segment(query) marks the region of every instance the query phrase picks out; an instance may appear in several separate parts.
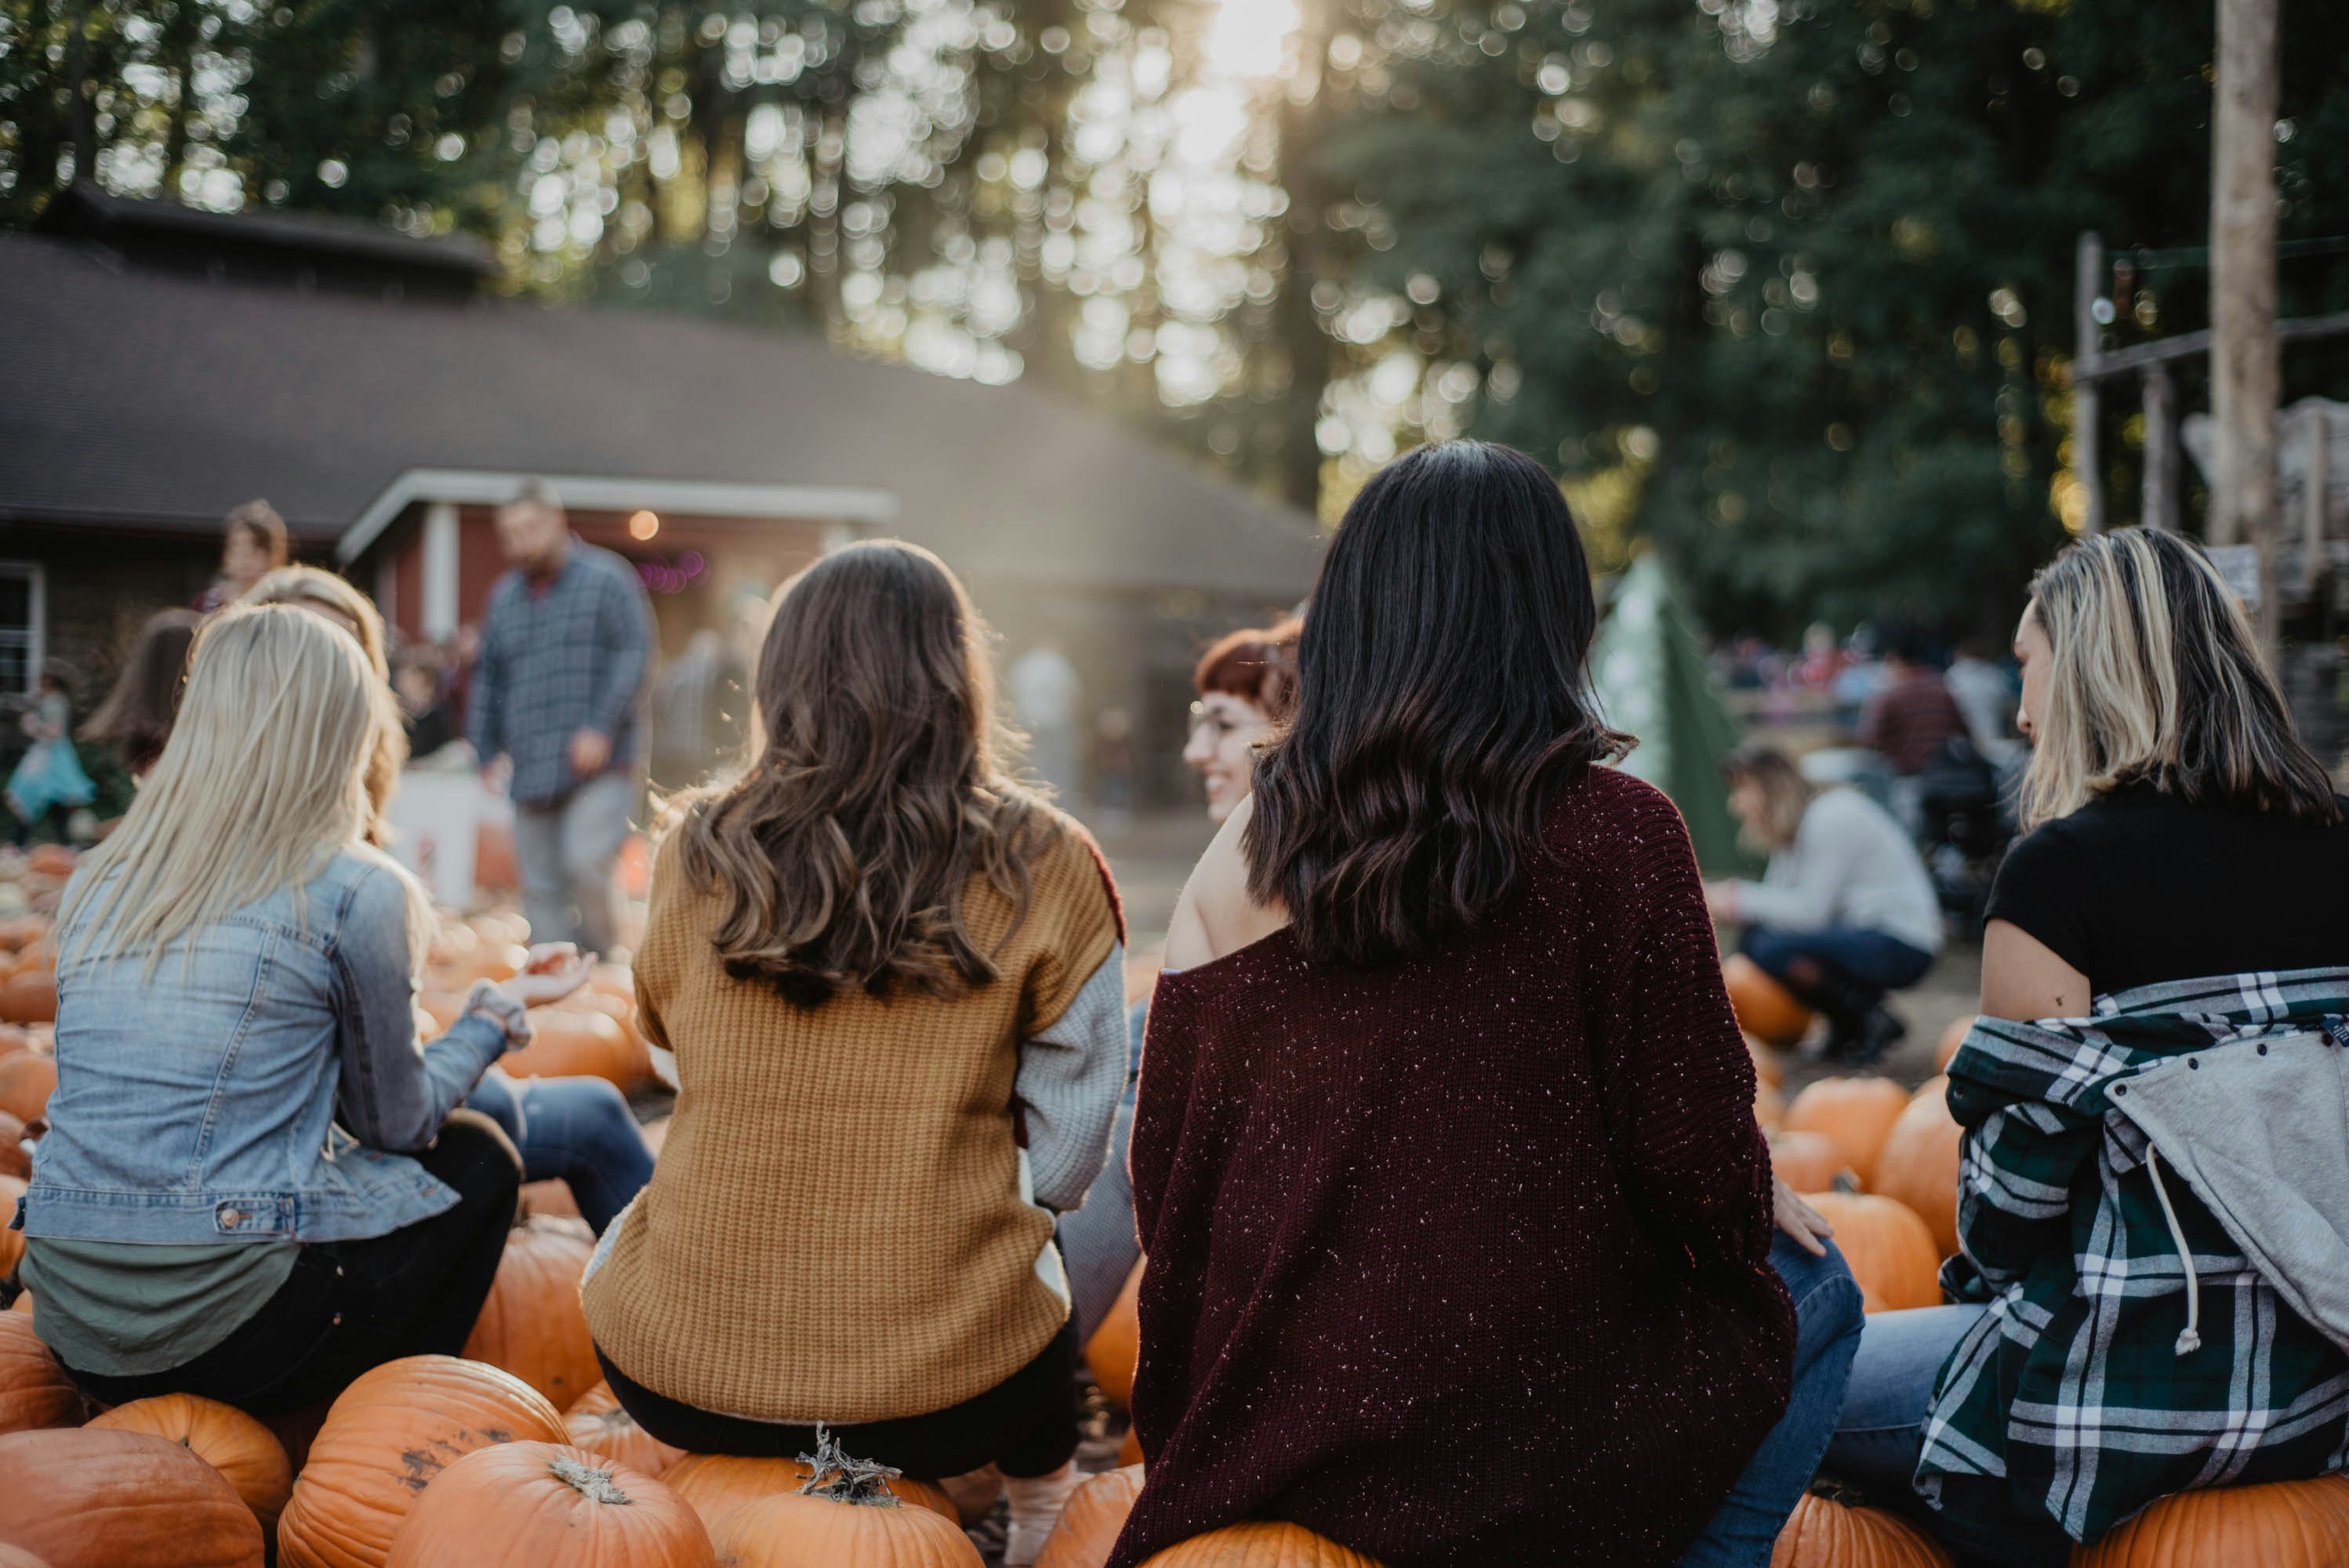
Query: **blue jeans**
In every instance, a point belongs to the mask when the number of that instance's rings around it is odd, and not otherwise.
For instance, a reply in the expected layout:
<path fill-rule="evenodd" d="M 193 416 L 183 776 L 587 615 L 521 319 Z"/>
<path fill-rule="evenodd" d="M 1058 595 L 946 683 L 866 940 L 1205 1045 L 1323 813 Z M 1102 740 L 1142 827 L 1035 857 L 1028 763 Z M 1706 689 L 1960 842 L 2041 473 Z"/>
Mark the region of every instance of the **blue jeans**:
<path fill-rule="evenodd" d="M 1952 1349 L 1986 1309 L 1977 1304 L 1877 1313 L 1868 1318 L 1823 1469 L 1864 1489 L 1868 1501 L 1900 1511 L 1961 1557 L 2026 1568 L 2058 1568 L 2069 1561 L 2071 1543 L 2045 1513 L 2021 1509 L 2002 1489 L 1985 1482 L 1965 1488 L 1963 1509 L 1935 1510 L 1920 1499 L 1913 1485 L 1936 1378 Z M 1945 1502 L 1955 1502 L 1955 1493 L 1945 1486 Z"/>
<path fill-rule="evenodd" d="M 1762 1568 L 1770 1562 L 1777 1536 L 1811 1480 L 1836 1426 L 1837 1412 L 1846 1403 L 1846 1381 L 1861 1338 L 1862 1314 L 1859 1290 L 1832 1242 L 1825 1257 L 1816 1257 L 1781 1233 L 1774 1241 L 1771 1258 L 1795 1301 L 1797 1323 L 1792 1390 L 1786 1409 L 1752 1457 L 1727 1498 L 1681 1561 L 1681 1568 Z"/>
<path fill-rule="evenodd" d="M 581 1214 L 597 1235 L 649 1180 L 654 1161 L 633 1113 L 618 1089 L 602 1078 L 590 1077 L 513 1079 L 495 1071 L 482 1078 L 466 1103 L 498 1124 L 522 1155 L 526 1181 L 563 1180 L 570 1188 Z"/>

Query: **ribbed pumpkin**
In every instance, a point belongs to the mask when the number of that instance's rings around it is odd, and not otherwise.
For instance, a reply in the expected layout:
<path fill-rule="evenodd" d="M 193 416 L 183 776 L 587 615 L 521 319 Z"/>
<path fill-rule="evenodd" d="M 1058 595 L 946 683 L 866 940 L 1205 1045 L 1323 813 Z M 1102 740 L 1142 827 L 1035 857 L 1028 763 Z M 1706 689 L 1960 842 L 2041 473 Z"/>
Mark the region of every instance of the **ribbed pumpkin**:
<path fill-rule="evenodd" d="M 530 1016 L 534 1036 L 529 1045 L 502 1058 L 500 1066 L 512 1077 L 602 1077 L 626 1091 L 639 1083 L 649 1070 L 643 1045 L 615 1019 L 599 1010 L 564 1008 L 534 1008 Z"/>
<path fill-rule="evenodd" d="M 817 1451 L 812 1461 L 814 1475 L 799 1490 L 764 1495 L 728 1511 L 711 1530 L 718 1563 L 724 1568 L 978 1568 L 984 1562 L 953 1517 L 901 1502 L 889 1489 L 895 1473 L 885 1467 L 849 1458 L 821 1428 Z"/>
<path fill-rule="evenodd" d="M 29 1552 L 0 1540 L 0 1568 L 48 1568 L 47 1564 Z"/>
<path fill-rule="evenodd" d="M 1942 1301 L 1937 1277 L 1940 1255 L 1924 1222 L 1903 1204 L 1886 1197 L 1862 1193 L 1826 1192 L 1804 1195 L 1832 1225 L 1835 1242 L 1864 1293 L 1887 1311 L 1936 1305 Z"/>
<path fill-rule="evenodd" d="M 1161 1551 L 1144 1561 L 1143 1568 L 1381 1568 L 1376 1560 L 1288 1522 L 1253 1522 L 1215 1531 Z"/>
<path fill-rule="evenodd" d="M 5 1476 L 7 1502 L 0 1510 L 0 1539 L 29 1551 L 51 1568 L 261 1568 L 264 1556 L 262 1528 L 227 1479 L 177 1443 L 145 1432 L 85 1429 L 59 1432 L 17 1432 L 0 1437 L 0 1476 Z"/>
<path fill-rule="evenodd" d="M 1741 1029 L 1769 1046 L 1789 1047 L 1799 1041 L 1810 1027 L 1815 1016 L 1790 991 L 1741 953 L 1725 959 L 1723 968 L 1723 983 Z"/>
<path fill-rule="evenodd" d="M 1138 1292 L 1146 1258 L 1138 1259 L 1112 1305 L 1084 1346 L 1084 1357 L 1092 1377 L 1106 1398 L 1121 1410 L 1129 1408 L 1139 1350 Z"/>
<path fill-rule="evenodd" d="M 25 1122 L 9 1111 L 0 1110 L 0 1176 L 29 1178 L 31 1160 L 23 1144 Z"/>
<path fill-rule="evenodd" d="M 0 1020 L 19 1024 L 54 1021 L 57 1015 L 57 996 L 54 969 L 41 965 L 19 965 L 0 986 Z"/>
<path fill-rule="evenodd" d="M 2106 1533 L 2095 1546 L 2073 1553 L 2073 1568 L 2333 1568 L 2349 1563 L 2349 1479 L 2335 1475 L 2313 1480 L 2190 1491 L 2166 1497 Z"/>
<path fill-rule="evenodd" d="M 1947 1078 L 1935 1078 L 1920 1088 L 1893 1125 L 1878 1160 L 1872 1191 L 1904 1203 L 1924 1220 L 1942 1257 L 1953 1255 L 1958 1250 L 1956 1207 L 1962 1130 L 1947 1109 Z"/>
<path fill-rule="evenodd" d="M 272 1532 L 290 1496 L 293 1483 L 292 1466 L 280 1440 L 255 1418 L 233 1407 L 192 1395 L 175 1393 L 129 1402 L 91 1418 L 88 1429 L 142 1432 L 181 1444 L 220 1472 L 251 1510 L 264 1532 Z"/>
<path fill-rule="evenodd" d="M 81 1396 L 59 1363 L 35 1333 L 31 1315 L 13 1312 L 0 1315 L 0 1433 L 78 1426 L 85 1413 Z"/>
<path fill-rule="evenodd" d="M 1880 1509 L 1847 1506 L 1830 1497 L 1815 1493 L 1802 1497 L 1776 1540 L 1769 1568 L 1951 1568 L 1951 1559 L 1937 1544 L 1898 1516 Z"/>
<path fill-rule="evenodd" d="M 518 1221 L 525 1222 L 533 1218 L 546 1218 L 577 1220 L 581 1218 L 575 1197 L 565 1181 L 554 1179 L 523 1183 L 518 1193 Z"/>
<path fill-rule="evenodd" d="M 1950 1064 L 1976 1021 L 1976 1016 L 1964 1016 L 1951 1021 L 1945 1028 L 1937 1045 L 1935 1057 L 1936 1072 L 1946 1074 Z"/>
<path fill-rule="evenodd" d="M 419 1356 L 390 1361 L 360 1376 L 335 1402 L 311 1449 L 278 1530 L 280 1568 L 381 1568 L 393 1534 L 420 1492 L 450 1464 L 479 1449 L 512 1441 L 562 1442 L 565 1433 L 559 1415 L 540 1394 L 511 1375 L 488 1365 L 443 1356 Z"/>
<path fill-rule="evenodd" d="M 1144 1480 L 1141 1465 L 1130 1465 L 1089 1478 L 1071 1495 L 1060 1521 L 1044 1545 L 1034 1568 L 1102 1568 L 1134 1505 Z"/>
<path fill-rule="evenodd" d="M 451 1464 L 424 1491 L 393 1535 L 385 1568 L 452 1568 L 458 1564 L 502 1568 L 711 1568 L 715 1558 L 708 1532 L 692 1508 L 667 1488 L 638 1470 L 567 1445 L 517 1441 L 478 1450 Z"/>
<path fill-rule="evenodd" d="M 44 1118 L 47 1102 L 57 1085 L 57 1069 L 53 1055 L 24 1048 L 0 1058 L 0 1109 L 26 1124 Z"/>
<path fill-rule="evenodd" d="M 572 1445 L 657 1478 L 686 1457 L 685 1451 L 664 1443 L 641 1428 L 621 1405 L 606 1382 L 599 1382 L 564 1413 Z"/>
<path fill-rule="evenodd" d="M 1873 1188 L 1878 1160 L 1892 1127 L 1909 1103 L 1909 1094 L 1888 1078 L 1824 1078 L 1805 1088 L 1788 1107 L 1782 1130 L 1820 1132 L 1836 1142 L 1863 1187 Z"/>
<path fill-rule="evenodd" d="M 796 1492 L 814 1480 L 814 1470 L 804 1460 L 687 1453 L 663 1472 L 662 1480 L 693 1504 L 712 1531 L 735 1511 L 750 1502 L 785 1492 Z M 934 1513 L 959 1524 L 961 1516 L 942 1487 L 891 1472 L 881 1479 L 880 1487 L 907 1507 Z"/>
<path fill-rule="evenodd" d="M 505 1369 L 547 1398 L 558 1409 L 569 1407 L 603 1379 L 579 1297 L 579 1285 L 595 1243 L 592 1234 L 581 1221 L 533 1215 L 512 1229 L 493 1284 L 463 1348 L 463 1357 Z"/>
<path fill-rule="evenodd" d="M 1770 1138 L 1770 1156 L 1777 1178 L 1797 1192 L 1823 1191 L 1831 1188 L 1837 1174 L 1848 1168 L 1839 1147 L 1824 1134 L 1806 1131 L 1780 1132 Z"/>
<path fill-rule="evenodd" d="M 27 1190 L 27 1182 L 16 1174 L 0 1174 L 0 1278 L 14 1274 L 23 1255 L 26 1242 L 22 1233 L 6 1227 L 13 1217 L 16 1202 Z"/>
<path fill-rule="evenodd" d="M 42 916 L 27 914 L 0 919 L 0 950 L 13 954 L 48 937 L 51 928 L 51 923 Z"/>

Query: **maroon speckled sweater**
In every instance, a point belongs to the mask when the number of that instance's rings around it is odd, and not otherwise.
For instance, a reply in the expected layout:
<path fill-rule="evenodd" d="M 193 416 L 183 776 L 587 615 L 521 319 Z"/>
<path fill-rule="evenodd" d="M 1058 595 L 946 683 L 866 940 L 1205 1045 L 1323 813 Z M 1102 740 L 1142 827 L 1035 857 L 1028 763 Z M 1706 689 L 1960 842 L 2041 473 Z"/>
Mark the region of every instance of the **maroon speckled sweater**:
<path fill-rule="evenodd" d="M 1418 961 L 1366 971 L 1306 962 L 1287 930 L 1157 985 L 1130 1154 L 1137 1222 L 1146 1254 L 1133 1414 L 1148 1460 L 1147 1481 L 1109 1564 L 1123 1568 L 1197 1532 L 1245 1519 L 1288 1519 L 1399 1568 L 1670 1563 L 1711 1516 L 1787 1400 L 1795 1325 L 1787 1295 L 1771 1266 L 1770 1162 L 1751 1111 L 1754 1074 L 1728 1005 L 1685 825 L 1661 793 L 1617 771 L 1595 769 L 1563 790 L 1524 901 Z"/>

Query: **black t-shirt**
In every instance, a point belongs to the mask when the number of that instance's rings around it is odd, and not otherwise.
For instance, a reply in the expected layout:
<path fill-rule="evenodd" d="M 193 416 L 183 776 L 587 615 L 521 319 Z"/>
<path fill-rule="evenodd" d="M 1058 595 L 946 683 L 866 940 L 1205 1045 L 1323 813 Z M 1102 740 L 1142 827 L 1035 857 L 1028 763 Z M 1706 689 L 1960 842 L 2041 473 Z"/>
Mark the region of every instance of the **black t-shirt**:
<path fill-rule="evenodd" d="M 2039 828 L 2013 844 L 1997 875 L 1985 917 L 2011 922 L 2086 976 L 2095 994 L 2114 993 L 2153 983 L 2256 971 L 2278 972 L 2349 964 L 2349 800 L 2343 822 L 2328 828 L 2276 815 L 2192 805 L 2145 785 L 2123 789 Z"/>

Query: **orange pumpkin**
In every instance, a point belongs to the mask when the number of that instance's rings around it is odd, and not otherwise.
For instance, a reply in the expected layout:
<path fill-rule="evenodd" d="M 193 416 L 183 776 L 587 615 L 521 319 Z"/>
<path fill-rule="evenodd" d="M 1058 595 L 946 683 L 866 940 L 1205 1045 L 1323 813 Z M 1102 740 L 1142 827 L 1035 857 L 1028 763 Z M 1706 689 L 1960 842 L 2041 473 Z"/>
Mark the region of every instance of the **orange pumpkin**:
<path fill-rule="evenodd" d="M 511 1230 L 491 1292 L 484 1301 L 462 1351 L 465 1358 L 487 1363 L 513 1374 L 562 1409 L 603 1381 L 579 1296 L 579 1286 L 595 1242 L 583 1221 L 533 1216 Z"/>
<path fill-rule="evenodd" d="M 528 919 L 516 910 L 485 912 L 470 917 L 468 923 L 482 941 L 501 945 L 527 947 L 532 934 Z"/>
<path fill-rule="evenodd" d="M 264 1532 L 272 1532 L 292 1492 L 292 1469 L 282 1443 L 260 1420 L 233 1407 L 191 1395 L 176 1393 L 132 1401 L 93 1418 L 88 1429 L 144 1432 L 181 1445 L 218 1470 L 247 1505 Z"/>
<path fill-rule="evenodd" d="M 436 1033 L 449 1029 L 463 1013 L 466 995 L 462 991 L 437 988 L 429 985 L 419 994 L 417 1006 L 433 1021 Z"/>
<path fill-rule="evenodd" d="M 1777 1088 L 1784 1088 L 1785 1058 L 1779 1051 L 1750 1034 L 1744 1034 L 1743 1038 L 1759 1080 Z"/>
<path fill-rule="evenodd" d="M 1137 1429 L 1130 1425 L 1120 1445 L 1118 1455 L 1118 1463 L 1120 1467 L 1143 1464 L 1145 1459 Z"/>
<path fill-rule="evenodd" d="M 500 1065 L 512 1077 L 601 1077 L 626 1091 L 641 1081 L 650 1068 L 643 1045 L 616 1020 L 602 1012 L 565 1008 L 537 1008 L 530 1014 L 534 1035 L 529 1045 L 502 1057 Z"/>
<path fill-rule="evenodd" d="M 335 1401 L 311 1449 L 277 1530 L 280 1568 L 382 1568 L 392 1536 L 421 1491 L 453 1461 L 479 1449 L 512 1441 L 561 1442 L 565 1433 L 559 1415 L 540 1394 L 508 1373 L 484 1364 L 442 1356 L 418 1356 L 390 1361 L 362 1375 Z"/>
<path fill-rule="evenodd" d="M 83 1429 L 65 1432 L 16 1432 L 0 1437 L 0 1475 L 7 1476 L 9 1502 L 0 1519 L 0 1534 L 53 1568 L 262 1568 L 264 1534 L 252 1511 L 224 1477 L 175 1442 L 143 1432 Z"/>
<path fill-rule="evenodd" d="M 1830 1497 L 1815 1493 L 1802 1497 L 1776 1540 L 1769 1568 L 1951 1568 L 1951 1559 L 1936 1543 L 1893 1513 L 1876 1508 L 1848 1507 Z"/>
<path fill-rule="evenodd" d="M 45 843 L 32 846 L 27 854 L 27 869 L 37 874 L 60 878 L 70 877 L 78 863 L 78 851 L 69 846 L 55 843 Z"/>
<path fill-rule="evenodd" d="M 49 1568 L 47 1563 L 24 1549 L 0 1541 L 0 1568 Z"/>
<path fill-rule="evenodd" d="M 0 1176 L 29 1178 L 31 1160 L 24 1146 L 25 1122 L 12 1113 L 0 1109 Z"/>
<path fill-rule="evenodd" d="M 1780 983 L 1743 954 L 1733 954 L 1723 962 L 1723 979 L 1740 1028 L 1768 1045 L 1788 1047 L 1800 1040 L 1812 1026 L 1814 1014 Z"/>
<path fill-rule="evenodd" d="M 44 1119 L 47 1102 L 56 1087 L 57 1075 L 54 1056 L 26 1048 L 0 1058 L 0 1109 L 25 1124 Z"/>
<path fill-rule="evenodd" d="M 1129 1407 L 1139 1355 L 1138 1292 L 1146 1258 L 1138 1259 L 1110 1309 L 1084 1346 L 1084 1358 L 1094 1381 L 1109 1402 L 1122 1410 Z"/>
<path fill-rule="evenodd" d="M 766 1494 L 728 1511 L 712 1531 L 718 1563 L 729 1568 L 833 1568 L 860 1563 L 894 1563 L 907 1568 L 978 1568 L 983 1562 L 950 1511 L 943 1516 L 926 1507 L 906 1507 L 893 1491 L 896 1474 L 887 1467 L 849 1458 L 821 1427 L 817 1452 L 812 1459 L 812 1475 L 799 1490 Z"/>
<path fill-rule="evenodd" d="M 43 916 L 27 914 L 0 919 L 0 949 L 12 954 L 39 943 L 48 936 L 52 923 Z"/>
<path fill-rule="evenodd" d="M 623 1464 L 647 1476 L 657 1477 L 686 1457 L 685 1451 L 662 1442 L 636 1424 L 606 1383 L 600 1382 L 566 1410 L 564 1419 L 572 1446 Z"/>
<path fill-rule="evenodd" d="M 1089 1478 L 1070 1496 L 1060 1521 L 1042 1548 L 1034 1568 L 1102 1568 L 1141 1492 L 1144 1475 L 1140 1465 L 1131 1465 Z"/>
<path fill-rule="evenodd" d="M 1873 1191 L 1904 1203 L 1924 1220 L 1942 1257 L 1958 1252 L 1956 1205 L 1962 1130 L 1947 1109 L 1947 1078 L 1935 1078 L 1920 1088 L 1894 1124 L 1878 1160 Z"/>
<path fill-rule="evenodd" d="M 564 1444 L 516 1442 L 479 1449 L 457 1460 L 431 1482 L 394 1532 L 385 1568 L 443 1568 L 460 1563 L 576 1564 L 583 1568 L 713 1568 L 713 1552 L 707 1531 L 691 1508 L 670 1490 L 632 1468 Z"/>
<path fill-rule="evenodd" d="M 1818 1131 L 1836 1142 L 1863 1186 L 1873 1188 L 1877 1161 L 1892 1126 L 1909 1104 L 1909 1094 L 1887 1078 L 1824 1078 L 1805 1088 L 1788 1109 L 1783 1126 L 1785 1131 Z"/>
<path fill-rule="evenodd" d="M 1951 1021 L 1943 1031 L 1936 1048 L 1935 1066 L 1937 1073 L 1946 1074 L 1950 1064 L 1976 1021 L 1975 1016 L 1964 1016 Z"/>
<path fill-rule="evenodd" d="M 1754 1112 L 1756 1123 L 1766 1132 L 1775 1132 L 1782 1127 L 1785 1112 L 1785 1101 L 1780 1091 L 1767 1081 L 1757 1078 L 1754 1101 Z"/>
<path fill-rule="evenodd" d="M 1863 1193 L 1825 1192 L 1805 1195 L 1832 1226 L 1836 1243 L 1865 1295 L 1886 1310 L 1937 1305 L 1942 1301 L 1938 1281 L 1940 1255 L 1926 1222 L 1904 1205 L 1886 1197 Z"/>
<path fill-rule="evenodd" d="M 1839 1146 L 1822 1133 L 1805 1131 L 1781 1132 L 1770 1139 L 1770 1153 L 1775 1174 L 1796 1193 L 1830 1190 L 1837 1174 L 1847 1168 Z"/>
<path fill-rule="evenodd" d="M 597 963 L 591 967 L 585 989 L 600 995 L 633 1006 L 636 1000 L 636 989 L 632 967 L 626 965 L 609 963 Z"/>
<path fill-rule="evenodd" d="M 574 1195 L 565 1181 L 557 1179 L 523 1183 L 519 1191 L 518 1222 L 538 1218 L 577 1220 L 581 1218 Z"/>
<path fill-rule="evenodd" d="M 24 1253 L 25 1240 L 22 1232 L 5 1227 L 12 1221 L 16 1202 L 27 1190 L 27 1181 L 16 1175 L 0 1175 L 0 1279 L 15 1273 Z"/>
<path fill-rule="evenodd" d="M 0 1020 L 21 1024 L 54 1021 L 57 1015 L 57 995 L 54 968 L 26 965 L 16 968 L 0 986 Z"/>
<path fill-rule="evenodd" d="M 663 1482 L 688 1500 L 713 1531 L 742 1506 L 781 1493 L 796 1492 L 815 1480 L 813 1469 L 802 1460 L 687 1453 L 662 1474 Z M 961 1516 L 944 1488 L 892 1472 L 882 1479 L 880 1487 L 907 1507 L 934 1513 L 959 1524 Z"/>
<path fill-rule="evenodd" d="M 1376 1560 L 1288 1522 L 1255 1522 L 1216 1530 L 1154 1553 L 1143 1563 L 1143 1568 L 1381 1568 Z"/>
<path fill-rule="evenodd" d="M 79 1426 L 85 1413 L 81 1395 L 48 1347 L 35 1335 L 31 1315 L 13 1312 L 0 1315 L 0 1433 Z"/>
<path fill-rule="evenodd" d="M 2106 1533 L 2095 1546 L 2074 1552 L 2073 1568 L 2337 1568 L 2349 1562 L 2349 1480 L 2333 1475 L 2313 1480 L 2189 1491 L 2164 1498 Z"/>

